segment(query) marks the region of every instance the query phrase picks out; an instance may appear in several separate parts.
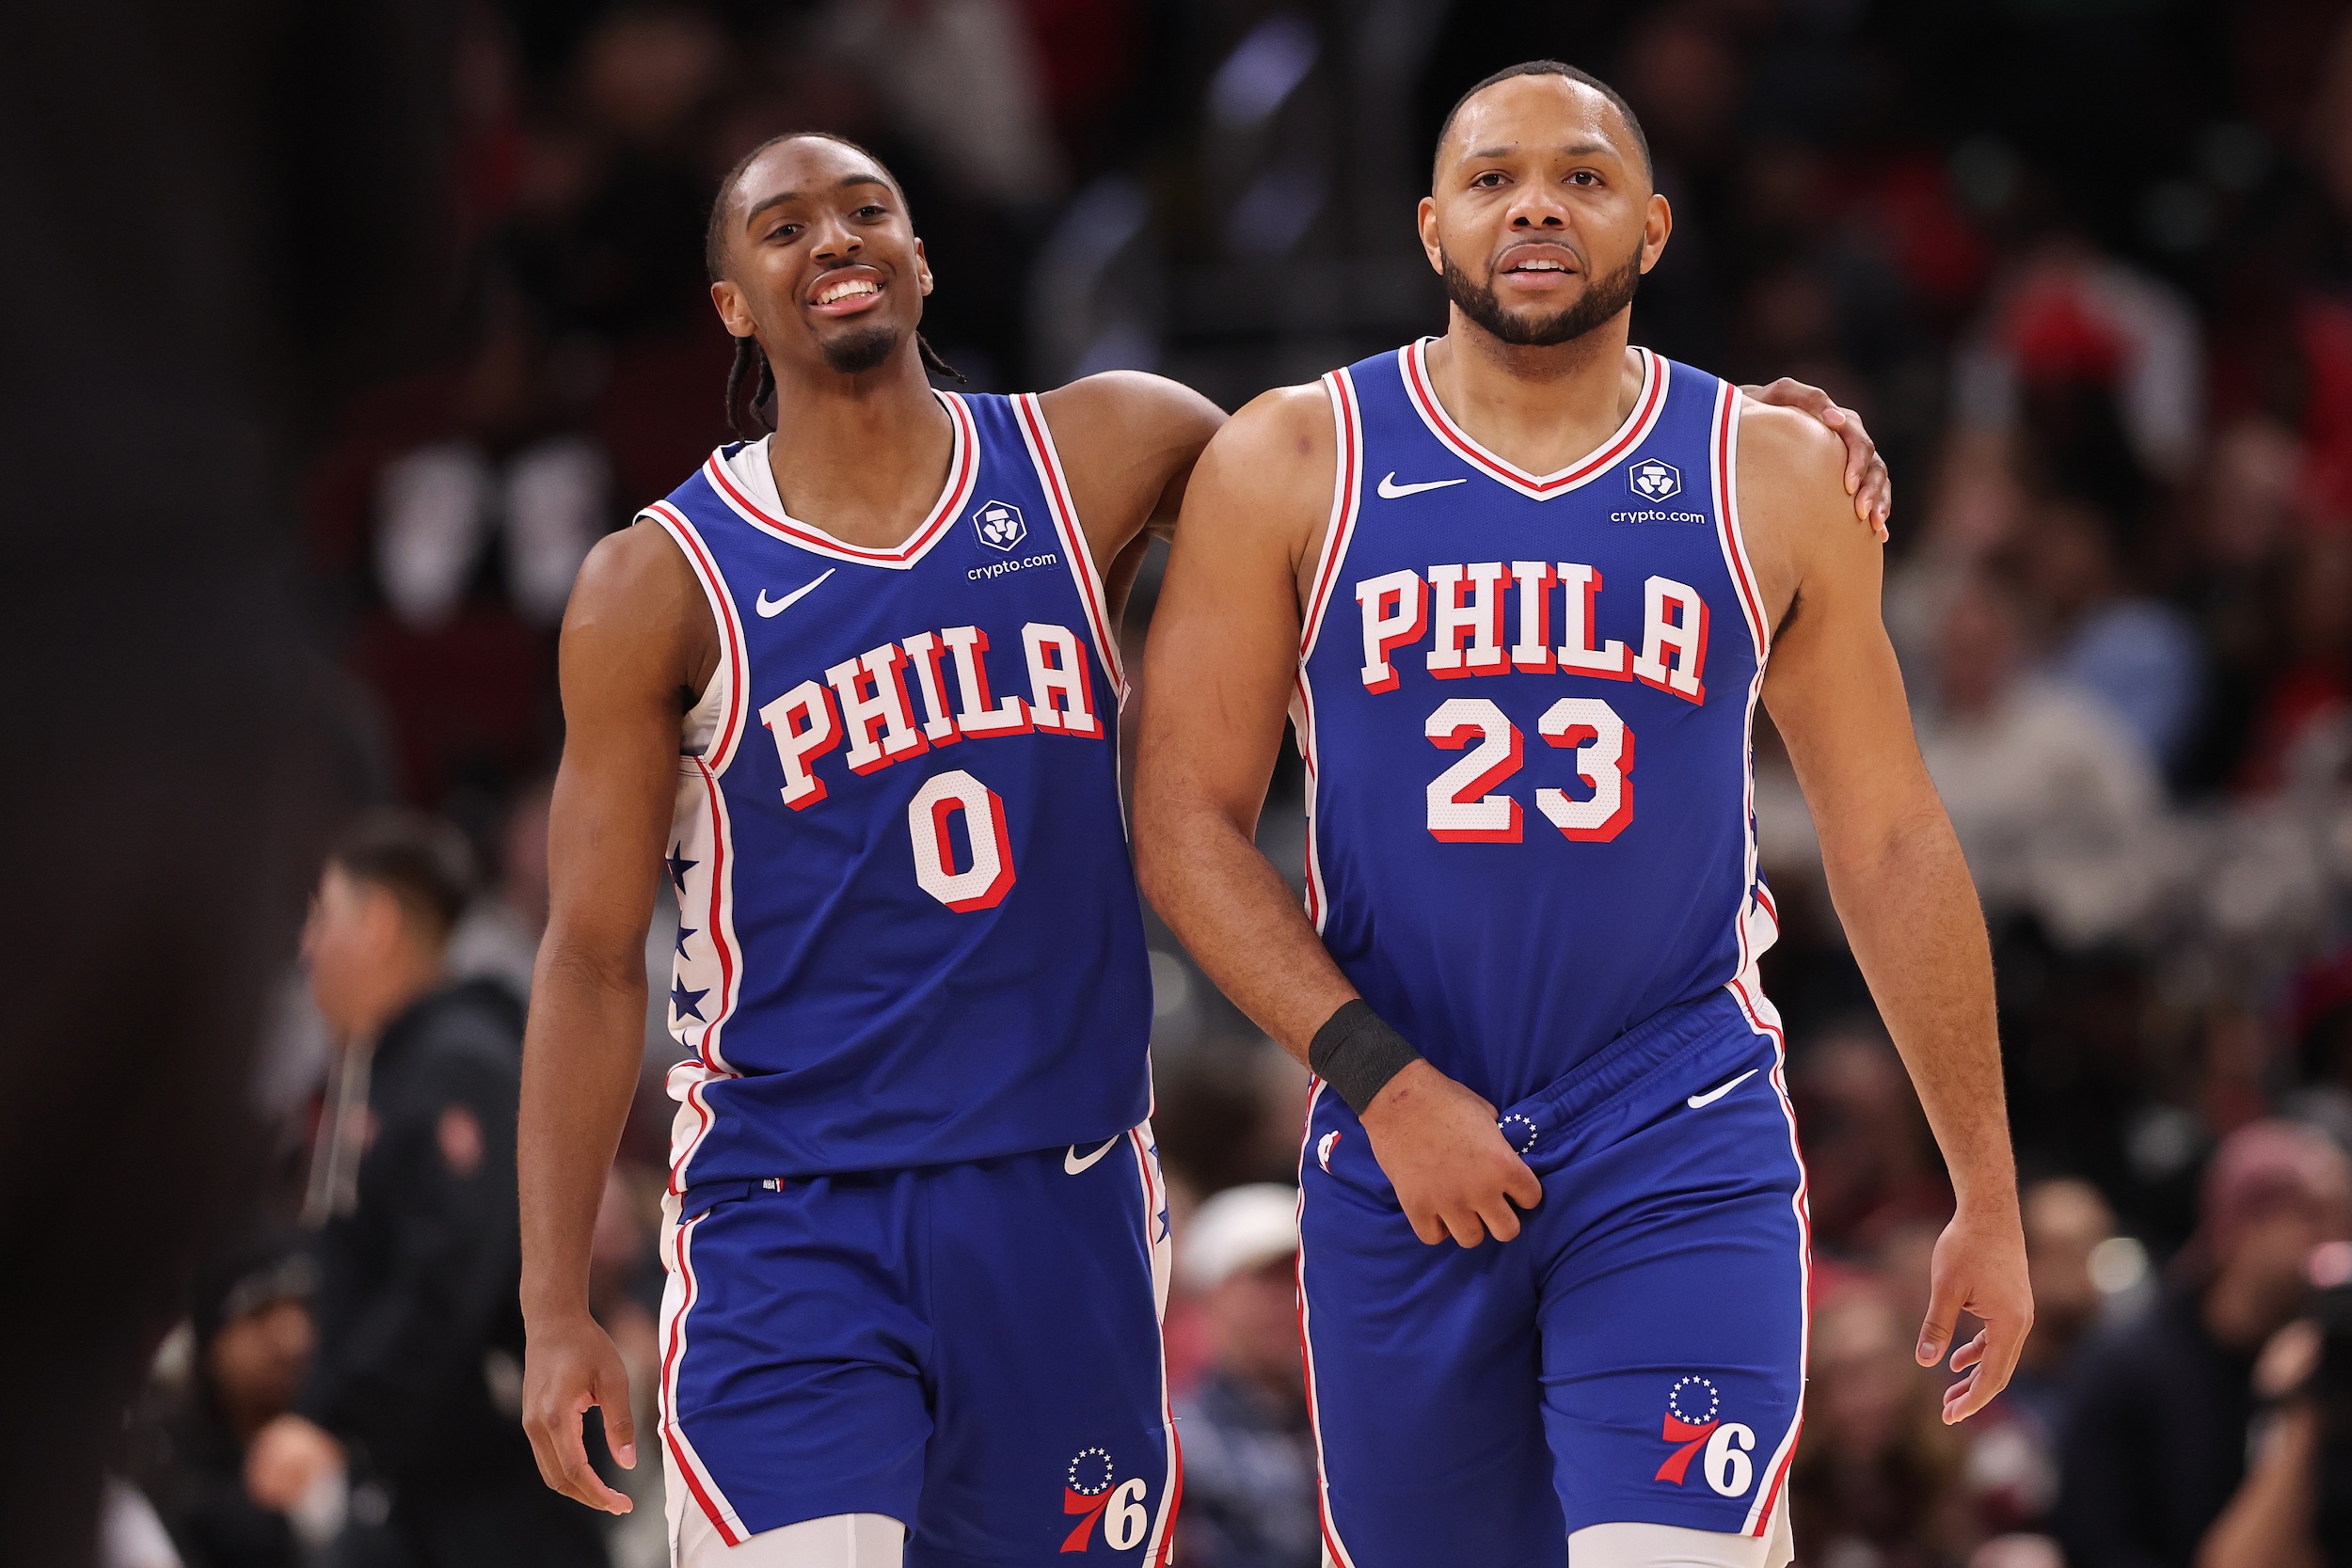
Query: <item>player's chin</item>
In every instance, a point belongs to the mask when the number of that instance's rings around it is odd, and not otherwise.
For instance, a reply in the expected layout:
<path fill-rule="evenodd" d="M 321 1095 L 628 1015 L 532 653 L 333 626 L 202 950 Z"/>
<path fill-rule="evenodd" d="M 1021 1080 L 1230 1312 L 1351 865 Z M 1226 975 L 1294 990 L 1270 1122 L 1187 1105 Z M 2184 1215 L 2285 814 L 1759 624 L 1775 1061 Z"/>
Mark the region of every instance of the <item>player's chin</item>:
<path fill-rule="evenodd" d="M 817 334 L 818 349 L 829 369 L 840 374 L 860 374 L 879 368 L 890 358 L 912 330 L 902 324 L 886 320 L 855 319 Z"/>

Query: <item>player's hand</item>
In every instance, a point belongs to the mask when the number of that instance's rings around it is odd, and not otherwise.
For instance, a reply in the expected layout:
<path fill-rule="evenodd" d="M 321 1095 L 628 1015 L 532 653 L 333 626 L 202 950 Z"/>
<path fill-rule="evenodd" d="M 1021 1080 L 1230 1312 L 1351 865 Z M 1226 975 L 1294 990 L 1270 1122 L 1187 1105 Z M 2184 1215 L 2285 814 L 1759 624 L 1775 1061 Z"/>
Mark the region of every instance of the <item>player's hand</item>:
<path fill-rule="evenodd" d="M 324 1478 L 345 1467 L 342 1446 L 330 1434 L 300 1415 L 285 1414 L 273 1418 L 256 1433 L 246 1450 L 244 1478 L 246 1493 L 258 1506 L 282 1513 L 297 1508 Z"/>
<path fill-rule="evenodd" d="M 1953 1338 L 1959 1314 L 1965 1310 L 1985 1325 L 1974 1338 L 1950 1354 L 1949 1366 L 1962 1375 L 1945 1392 L 1941 1416 L 1947 1425 L 1963 1420 L 1989 1403 L 2009 1382 L 2035 1317 L 2019 1212 L 2013 1201 L 2000 1208 L 1975 1212 L 1963 1207 L 1942 1233 L 1932 1254 L 1930 1303 L 1915 1355 L 1921 1367 L 1935 1367 Z"/>
<path fill-rule="evenodd" d="M 1856 518 L 1871 526 L 1882 544 L 1889 538 L 1887 520 L 1891 511 L 1891 475 L 1858 414 L 1836 404 L 1824 390 L 1785 376 L 1765 387 L 1744 386 L 1740 390 L 1757 401 L 1810 414 L 1837 434 L 1846 447 L 1845 490 L 1852 498 Z"/>
<path fill-rule="evenodd" d="M 627 1370 L 616 1348 L 604 1329 L 583 1311 L 576 1318 L 553 1323 L 532 1323 L 528 1328 L 523 1401 L 524 1425 L 546 1485 L 590 1507 L 618 1515 L 631 1512 L 632 1499 L 606 1485 L 587 1459 L 581 1425 L 587 1409 L 600 1406 L 610 1449 L 624 1468 L 635 1468 L 633 1420 Z"/>
<path fill-rule="evenodd" d="M 1513 1203 L 1531 1210 L 1543 1199 L 1541 1182 L 1499 1132 L 1495 1106 L 1423 1061 L 1414 1061 L 1394 1076 L 1367 1106 L 1361 1119 L 1373 1149 L 1418 1238 L 1435 1245 L 1451 1237 L 1462 1247 L 1477 1246 L 1490 1232 L 1498 1242 L 1518 1237 L 1522 1225 Z"/>

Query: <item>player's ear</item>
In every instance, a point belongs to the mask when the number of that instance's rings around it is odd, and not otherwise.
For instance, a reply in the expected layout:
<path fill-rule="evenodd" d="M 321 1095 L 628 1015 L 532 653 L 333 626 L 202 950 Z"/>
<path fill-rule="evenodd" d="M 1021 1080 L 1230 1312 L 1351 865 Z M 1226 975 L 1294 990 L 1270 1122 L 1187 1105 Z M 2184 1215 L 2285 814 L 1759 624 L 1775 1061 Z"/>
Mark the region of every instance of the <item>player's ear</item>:
<path fill-rule="evenodd" d="M 756 335 L 757 325 L 750 310 L 739 287 L 731 279 L 723 278 L 710 284 L 710 294 L 714 307 L 730 336 L 738 338 L 753 337 Z"/>
<path fill-rule="evenodd" d="M 927 296 L 933 291 L 934 279 L 929 265 L 923 242 L 918 236 L 914 243 L 919 293 Z"/>
<path fill-rule="evenodd" d="M 1641 271 L 1645 275 L 1656 265 L 1669 239 L 1673 225 L 1670 203 L 1663 195 L 1653 192 L 1648 198 L 1642 252 Z"/>
<path fill-rule="evenodd" d="M 1425 196 L 1420 200 L 1417 219 L 1419 233 L 1426 258 L 1434 272 L 1443 275 L 1442 250 L 1438 221 L 1437 204 L 1433 196 Z"/>

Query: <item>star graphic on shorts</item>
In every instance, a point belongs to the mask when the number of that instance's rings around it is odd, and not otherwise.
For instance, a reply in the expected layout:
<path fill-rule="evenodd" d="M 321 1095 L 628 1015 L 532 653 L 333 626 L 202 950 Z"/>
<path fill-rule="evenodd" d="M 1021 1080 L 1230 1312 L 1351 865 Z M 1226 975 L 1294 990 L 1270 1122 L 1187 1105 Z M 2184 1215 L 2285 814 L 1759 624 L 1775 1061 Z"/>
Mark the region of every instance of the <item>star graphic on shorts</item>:
<path fill-rule="evenodd" d="M 699 1009 L 701 1001 L 707 993 L 707 989 L 690 990 L 684 985 L 682 977 L 674 980 L 671 999 L 675 1012 L 681 1021 L 690 1017 L 699 1021 L 705 1021 Z"/>
<path fill-rule="evenodd" d="M 700 862 L 682 858 L 682 844 L 674 847 L 672 854 L 667 859 L 667 865 L 677 893 L 682 896 L 685 891 L 684 886 L 685 873 L 695 866 Z"/>
<path fill-rule="evenodd" d="M 690 928 L 681 927 L 677 930 L 675 941 L 677 956 L 684 956 L 684 949 L 687 939 L 698 933 L 698 928 Z"/>

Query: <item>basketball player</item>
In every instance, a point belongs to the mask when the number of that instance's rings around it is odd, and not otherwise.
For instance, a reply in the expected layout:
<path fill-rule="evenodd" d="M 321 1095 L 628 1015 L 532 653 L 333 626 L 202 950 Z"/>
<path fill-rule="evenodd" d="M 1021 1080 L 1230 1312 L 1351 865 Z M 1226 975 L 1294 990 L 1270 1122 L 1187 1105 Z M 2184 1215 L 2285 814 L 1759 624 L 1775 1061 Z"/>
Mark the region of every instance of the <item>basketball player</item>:
<path fill-rule="evenodd" d="M 713 297 L 779 434 L 719 450 L 700 472 L 590 556 L 562 638 L 567 742 L 550 812 L 551 916 L 533 987 L 522 1135 L 528 1425 L 548 1482 L 592 1507 L 628 1509 L 586 1464 L 580 1418 L 596 1403 L 624 1465 L 635 1459 L 623 1366 L 584 1306 L 594 1211 L 637 1076 L 643 1022 L 643 934 L 662 876 L 681 909 L 669 1020 L 692 1056 L 678 1067 L 661 1342 L 662 1445 L 676 1561 L 759 1568 L 1040 1563 L 1088 1551 L 1125 1564 L 1164 1562 L 1179 1487 L 1158 1338 L 1168 1219 L 1148 1121 L 1149 971 L 1117 780 L 1119 605 L 1149 532 L 1172 522 L 1187 473 L 1223 416 L 1198 394 L 1151 375 L 1097 375 L 1040 398 L 934 393 L 917 325 L 931 278 L 895 181 L 868 153 L 826 136 L 796 135 L 759 149 L 723 184 L 709 230 Z M 1884 489 L 1874 472 L 1853 504 L 1874 517 Z"/>
<path fill-rule="evenodd" d="M 1777 1568 L 1791 1558 L 1783 1485 L 1801 1414 L 1807 1267 L 1804 1179 L 1782 1079 L 1780 1029 L 1756 976 L 1776 920 L 1755 864 L 1749 721 L 1766 697 L 1810 801 L 1837 907 L 1949 1162 L 1960 1211 L 1939 1243 L 1919 1360 L 1938 1362 L 1964 1308 L 1988 1327 L 1955 1354 L 1946 1420 L 1978 1411 L 2007 1381 L 2031 1317 L 1997 1058 L 1987 942 L 1964 863 L 1917 753 L 1878 607 L 1879 552 L 1847 516 L 1836 444 L 1820 426 L 1629 343 L 1630 301 L 1671 230 L 1635 117 L 1612 89 L 1558 62 L 1533 62 L 1474 87 L 1442 132 L 1419 230 L 1452 299 L 1448 332 L 1253 402 L 1211 444 L 1192 480 L 1151 640 L 1135 831 L 1146 893 L 1220 987 L 1317 1074 L 1302 1163 L 1302 1313 L 1330 1560 L 1347 1568 L 1439 1564 Z M 1305 914 L 1251 841 L 1287 709 L 1306 754 L 1311 831 Z"/>

